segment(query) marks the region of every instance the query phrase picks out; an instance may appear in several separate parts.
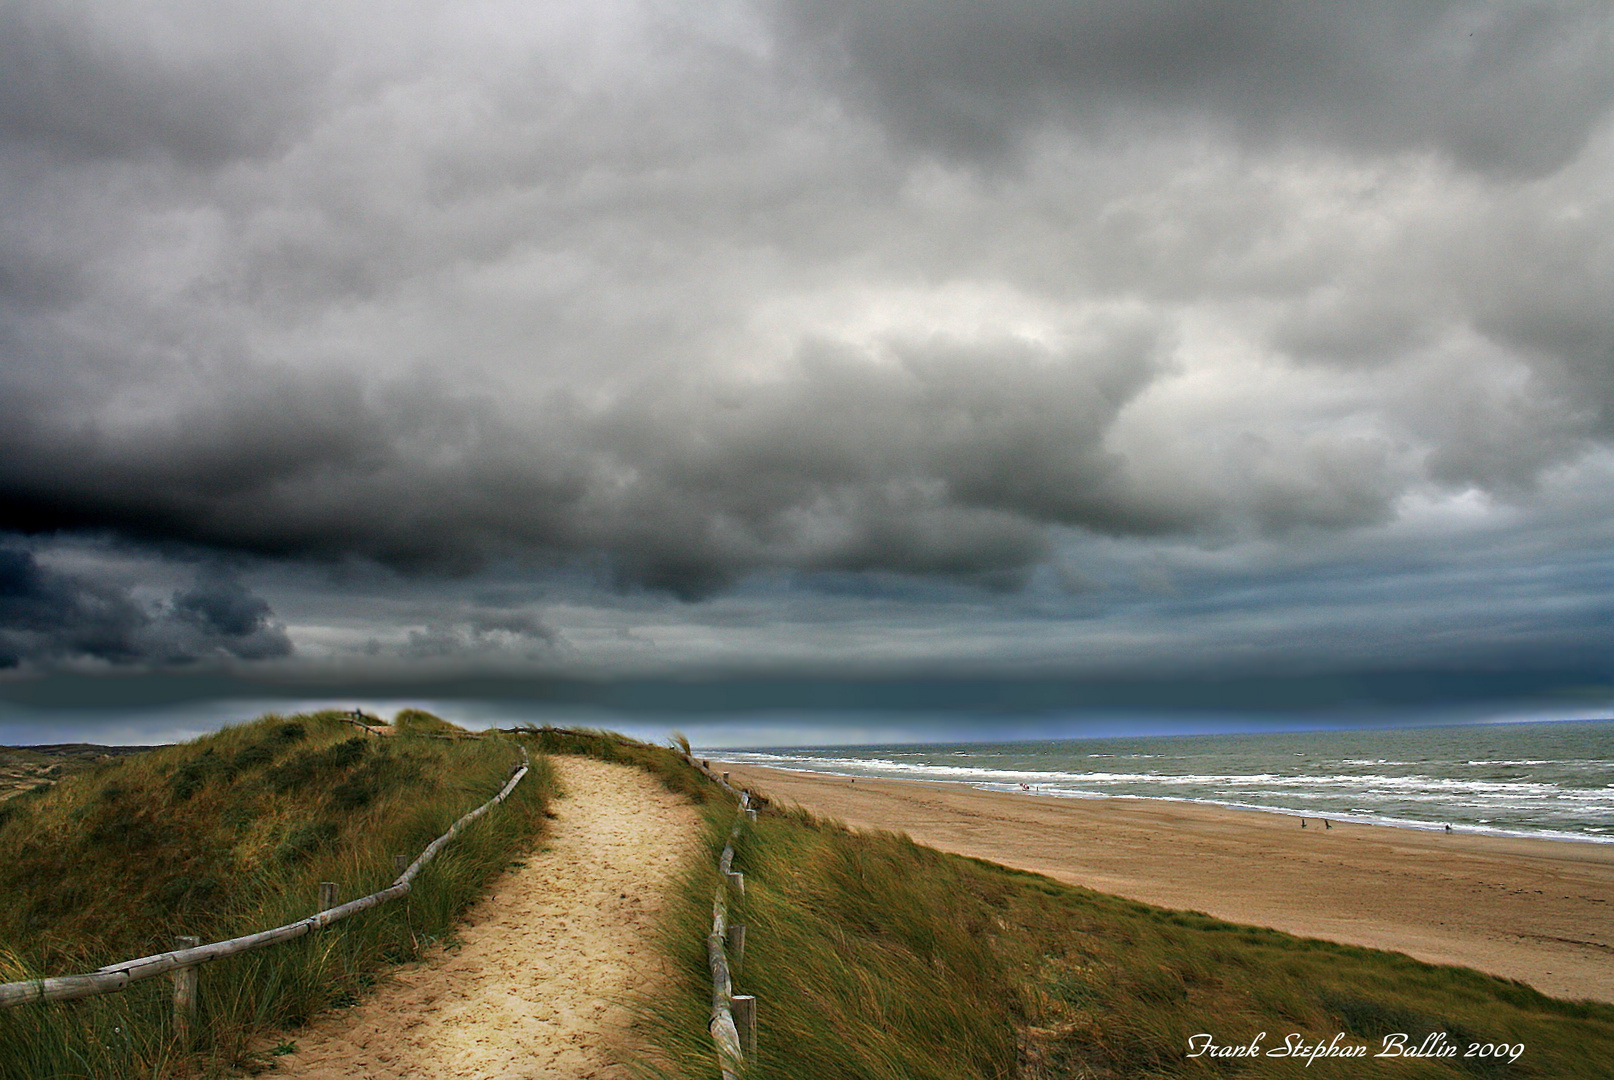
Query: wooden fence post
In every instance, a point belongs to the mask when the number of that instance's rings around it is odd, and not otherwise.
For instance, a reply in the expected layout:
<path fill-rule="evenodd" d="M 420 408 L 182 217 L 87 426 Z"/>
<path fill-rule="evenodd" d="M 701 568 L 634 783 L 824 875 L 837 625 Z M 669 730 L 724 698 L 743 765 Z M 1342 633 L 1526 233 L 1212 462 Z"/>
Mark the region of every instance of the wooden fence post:
<path fill-rule="evenodd" d="M 198 975 L 197 968 L 193 966 L 178 969 L 172 972 L 173 990 L 174 1028 L 181 1047 L 188 1050 L 192 1041 L 193 1025 L 196 1009 L 196 995 Z M 202 942 L 199 936 L 177 936 L 175 940 L 176 949 L 197 948 Z"/>
<path fill-rule="evenodd" d="M 731 955 L 731 965 L 737 970 L 742 966 L 745 948 L 746 932 L 746 926 L 742 922 L 730 926 L 728 932 L 728 951 Z"/>
<path fill-rule="evenodd" d="M 756 1049 L 756 999 L 754 995 L 737 995 L 731 997 L 731 1009 L 740 1040 L 743 1060 L 749 1064 L 754 1060 Z"/>
<path fill-rule="evenodd" d="M 393 868 L 395 874 L 401 874 L 408 868 L 409 862 L 408 855 L 399 853 L 393 855 Z"/>
<path fill-rule="evenodd" d="M 730 778 L 730 773 L 726 771 L 722 773 L 722 778 L 724 783 L 728 785 Z"/>
<path fill-rule="evenodd" d="M 728 883 L 737 893 L 743 896 L 745 891 L 744 876 L 743 872 L 730 871 L 725 875 Z"/>
<path fill-rule="evenodd" d="M 321 881 L 319 887 L 318 911 L 323 911 L 335 907 L 338 902 L 338 886 L 336 882 Z"/>

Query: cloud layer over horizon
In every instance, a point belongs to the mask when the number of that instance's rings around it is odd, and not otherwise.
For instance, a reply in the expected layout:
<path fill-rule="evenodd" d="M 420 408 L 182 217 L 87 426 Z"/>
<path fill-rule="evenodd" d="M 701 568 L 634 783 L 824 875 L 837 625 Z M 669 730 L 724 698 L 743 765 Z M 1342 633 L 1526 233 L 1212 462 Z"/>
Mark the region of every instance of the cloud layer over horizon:
<path fill-rule="evenodd" d="M 1569 629 L 1590 665 L 1610 646 L 1605 565 L 1614 477 L 1614 17 L 1606 3 L 1240 4 L 1010 0 L 997 5 L 731 0 L 694 10 L 641 0 L 556 4 L 44 3 L 27 0 L 0 10 L 0 521 L 20 570 L 8 621 L 18 669 L 80 664 L 487 662 L 584 668 L 709 663 L 1016 662 L 1170 668 L 1172 656 L 1241 663 L 1398 662 L 1409 633 L 1442 664 L 1561 654 Z M 138 604 L 145 645 L 91 646 L 80 632 L 143 572 L 167 583 Z M 647 624 L 674 628 L 653 651 L 622 645 Z M 227 591 L 246 622 L 208 622 Z M 339 627 L 333 595 L 370 614 Z M 216 635 L 174 645 L 179 624 Z"/>

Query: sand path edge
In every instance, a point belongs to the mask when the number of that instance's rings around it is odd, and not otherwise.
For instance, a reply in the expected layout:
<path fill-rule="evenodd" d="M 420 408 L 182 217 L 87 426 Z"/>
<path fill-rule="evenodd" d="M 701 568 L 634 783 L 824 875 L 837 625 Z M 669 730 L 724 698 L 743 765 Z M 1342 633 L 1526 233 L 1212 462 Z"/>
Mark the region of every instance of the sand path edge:
<path fill-rule="evenodd" d="M 552 804 L 551 833 L 513 869 L 501 876 L 455 930 L 460 946 L 397 969 L 362 1004 L 324 1016 L 285 1037 L 297 1045 L 274 1075 L 312 1080 L 438 1080 L 448 1078 L 627 1080 L 630 1074 L 614 1057 L 629 1018 L 624 1002 L 660 973 L 662 964 L 652 940 L 656 915 L 680 861 L 700 842 L 699 811 L 640 769 L 583 758 L 552 756 L 567 795 Z"/>

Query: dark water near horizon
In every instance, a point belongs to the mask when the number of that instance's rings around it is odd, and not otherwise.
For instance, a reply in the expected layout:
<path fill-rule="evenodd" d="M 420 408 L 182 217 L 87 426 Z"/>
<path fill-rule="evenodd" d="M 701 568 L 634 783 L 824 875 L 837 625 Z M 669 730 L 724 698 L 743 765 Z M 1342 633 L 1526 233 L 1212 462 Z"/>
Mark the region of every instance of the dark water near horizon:
<path fill-rule="evenodd" d="M 1016 742 L 702 751 L 713 760 L 824 772 L 842 776 L 958 782 L 984 789 L 1066 798 L 1164 798 L 1376 824 L 1489 833 L 1614 843 L 1614 722 L 1561 722 L 1407 729 L 1068 739 Z"/>

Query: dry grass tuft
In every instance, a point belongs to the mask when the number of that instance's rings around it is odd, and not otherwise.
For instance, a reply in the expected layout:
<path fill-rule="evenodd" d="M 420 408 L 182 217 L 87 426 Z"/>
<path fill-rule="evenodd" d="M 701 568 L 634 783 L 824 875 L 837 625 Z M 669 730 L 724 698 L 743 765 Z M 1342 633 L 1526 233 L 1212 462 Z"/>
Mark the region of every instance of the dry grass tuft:
<path fill-rule="evenodd" d="M 800 812 L 768 812 L 740 842 L 735 866 L 746 874 L 746 893 L 730 914 L 749 928 L 736 990 L 758 996 L 759 1052 L 752 1074 L 776 1080 L 936 1080 L 1242 1076 L 1246 1077 L 1565 1078 L 1614 1077 L 1614 1006 L 1552 1000 L 1525 986 L 1462 969 L 1422 964 L 1400 955 L 1338 945 L 1130 902 L 996 865 L 937 852 L 890 833 L 858 833 Z M 703 1080 L 717 1074 L 706 1024 L 710 990 L 705 950 L 717 854 L 734 816 L 724 803 L 712 806 L 708 849 L 689 873 L 665 920 L 665 947 L 675 964 L 675 993 L 645 1004 L 641 1021 L 661 1050 L 658 1061 L 641 1063 L 644 1074 Z M 1269 1049 L 1293 1032 L 1312 1042 L 1343 1038 L 1376 1054 L 1390 1031 L 1446 1034 L 1453 1041 L 1525 1043 L 1520 1061 L 1299 1060 L 1269 1057 L 1216 1061 L 1185 1056 L 1190 1035 L 1204 1031 L 1229 1044 L 1266 1032 Z"/>
<path fill-rule="evenodd" d="M 214 941 L 293 921 L 315 911 L 318 881 L 337 881 L 344 900 L 372 892 L 394 879 L 393 854 L 415 855 L 456 818 L 497 792 L 520 758 L 513 741 L 411 738 L 409 732 L 451 727 L 422 713 L 391 739 L 365 734 L 333 712 L 289 717 L 269 716 L 189 743 L 98 766 L 26 801 L 0 827 L 0 965 L 7 979 L 82 972 L 114 961 L 169 949 L 180 933 Z M 410 896 L 294 942 L 208 965 L 201 969 L 198 1030 L 194 1048 L 177 1046 L 168 1018 L 167 980 L 152 980 L 119 994 L 55 1005 L 28 1005 L 0 1011 L 0 1077 L 164 1076 L 199 1067 L 206 1071 L 238 1065 L 255 1031 L 297 1024 L 323 1009 L 356 999 L 382 963 L 409 959 L 442 934 L 488 879 L 541 829 L 554 778 L 541 759 L 533 773 L 501 808 L 462 834 L 418 881 Z"/>

